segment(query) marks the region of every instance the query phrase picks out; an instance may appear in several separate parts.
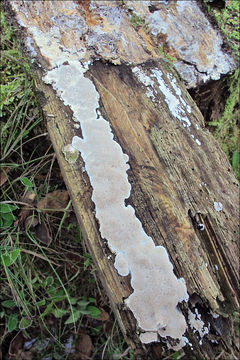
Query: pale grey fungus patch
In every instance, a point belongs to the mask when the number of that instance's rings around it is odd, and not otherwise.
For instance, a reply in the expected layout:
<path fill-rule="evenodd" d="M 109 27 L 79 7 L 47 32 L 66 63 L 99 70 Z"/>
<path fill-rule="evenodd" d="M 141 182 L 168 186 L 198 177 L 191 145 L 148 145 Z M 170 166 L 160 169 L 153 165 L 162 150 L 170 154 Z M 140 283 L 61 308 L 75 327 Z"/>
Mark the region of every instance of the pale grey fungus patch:
<path fill-rule="evenodd" d="M 129 273 L 129 267 L 128 262 L 126 256 L 122 253 L 118 253 L 115 258 L 114 266 L 118 271 L 118 273 L 122 276 L 127 276 Z"/>
<path fill-rule="evenodd" d="M 77 61 L 81 59 L 84 55 L 86 50 L 83 49 L 82 55 L 80 52 L 76 53 L 72 53 L 62 45 L 60 48 L 59 42 L 61 35 L 58 28 L 56 27 L 51 28 L 48 32 L 43 32 L 36 27 L 32 27 L 28 29 L 33 36 L 39 49 L 43 56 L 49 60 L 51 67 L 61 66 L 63 62 L 70 61 Z"/>
<path fill-rule="evenodd" d="M 146 92 L 147 97 L 151 97 L 153 102 L 154 100 L 155 102 L 154 87 L 154 81 L 148 76 L 144 73 L 144 71 L 137 67 L 134 67 L 132 70 L 133 72 L 136 76 L 138 80 L 139 81 L 145 86 L 147 87 L 147 91 Z M 153 88 L 149 88 L 150 85 Z"/>
<path fill-rule="evenodd" d="M 161 91 L 164 95 L 165 96 L 165 100 L 168 106 L 170 111 L 173 115 L 173 116 L 177 118 L 184 127 L 190 127 L 191 123 L 187 116 L 184 108 L 181 104 L 179 100 L 172 92 L 165 82 L 162 76 L 162 72 L 158 69 L 152 69 L 151 72 L 152 72 L 152 76 L 157 79 L 159 87 Z M 175 82 L 173 87 L 177 88 Z M 182 94 L 181 93 L 181 90 L 179 89 L 178 93 Z"/>
<path fill-rule="evenodd" d="M 214 202 L 214 207 L 215 211 L 219 212 L 223 210 L 223 206 L 221 202 Z"/>
<path fill-rule="evenodd" d="M 99 106 L 99 95 L 90 79 L 84 77 L 85 69 L 75 62 L 70 62 L 69 65 L 63 65 L 48 72 L 44 79 L 48 83 L 52 84 L 58 95 L 66 105 L 70 106 L 76 119 L 80 121 L 83 139 L 74 135 L 71 146 L 80 151 L 93 189 L 92 199 L 95 204 L 95 213 L 100 225 L 100 232 L 103 239 L 107 239 L 110 250 L 116 254 L 115 266 L 120 275 L 126 276 L 130 271 L 131 277 L 131 285 L 134 291 L 125 302 L 134 314 L 140 328 L 147 333 L 158 333 L 164 337 L 181 338 L 187 327 L 184 316 L 177 308 L 178 303 L 189 299 L 184 279 L 177 279 L 173 271 L 173 266 L 164 247 L 155 245 L 151 237 L 146 234 L 132 206 L 125 206 L 125 200 L 130 196 L 131 186 L 128 180 L 127 172 L 129 168 L 127 155 L 123 153 L 121 146 L 114 140 L 110 125 L 96 110 Z M 145 339 L 149 335 L 142 335 Z M 157 338 L 155 334 L 152 342 Z"/>
<path fill-rule="evenodd" d="M 195 139 L 195 135 L 191 133 L 190 126 L 191 128 L 191 123 L 187 116 L 187 112 L 190 113 L 192 112 L 191 107 L 187 104 L 183 98 L 181 89 L 177 86 L 177 82 L 175 78 L 173 78 L 172 74 L 168 73 L 167 77 L 175 93 L 175 94 L 165 82 L 162 75 L 161 71 L 158 69 L 151 69 L 151 77 L 147 75 L 142 69 L 136 66 L 132 70 L 140 83 L 147 87 L 146 93 L 147 97 L 151 97 L 153 102 L 156 102 L 156 97 L 155 84 L 152 78 L 156 78 L 158 83 L 159 88 L 165 97 L 166 102 L 170 111 L 190 133 L 191 137 L 195 140 L 196 144 L 200 146 L 201 142 L 197 139 Z"/>
<path fill-rule="evenodd" d="M 174 64 L 186 84 L 188 88 L 194 87 L 211 79 L 215 80 L 220 78 L 220 76 L 236 68 L 236 64 L 233 58 L 222 51 L 222 47 L 223 41 L 219 33 L 215 30 L 199 7 L 195 0 L 187 1 L 177 0 L 175 9 L 171 6 L 171 2 L 167 5 L 162 5 L 158 0 L 158 10 L 151 13 L 148 8 L 145 1 L 133 1 L 129 6 L 135 14 L 139 16 L 147 23 L 151 33 L 154 37 L 162 34 L 166 34 L 166 43 L 180 55 L 181 60 Z M 168 4 L 163 1 L 162 4 Z"/>
<path fill-rule="evenodd" d="M 187 337 L 183 336 L 182 339 L 182 340 L 184 344 L 185 345 L 189 345 L 191 348 L 192 350 L 193 348 L 192 342 L 191 344 L 189 340 Z"/>
<path fill-rule="evenodd" d="M 25 41 L 25 44 L 28 50 L 33 58 L 37 57 L 37 53 L 34 47 L 34 42 L 31 37 L 28 36 Z"/>
<path fill-rule="evenodd" d="M 138 80 L 146 86 L 152 86 L 153 89 L 154 87 L 154 82 L 150 77 L 145 74 L 143 70 L 137 67 L 134 67 L 132 70 L 135 75 L 137 76 Z"/>
<path fill-rule="evenodd" d="M 172 86 L 175 91 L 175 93 L 179 96 L 181 96 L 182 93 L 180 88 L 177 86 L 176 82 L 176 78 L 172 78 L 171 80 L 170 78 L 170 82 Z M 182 102 L 185 107 L 186 105 L 186 104 L 184 100 L 182 98 L 181 101 Z"/>
<path fill-rule="evenodd" d="M 153 342 L 157 342 L 158 340 L 158 336 L 157 332 L 148 332 L 140 334 L 139 339 L 140 337 L 141 342 L 147 344 Z"/>
<path fill-rule="evenodd" d="M 211 309 L 210 311 L 210 315 L 211 314 L 214 319 L 215 317 L 215 319 L 219 317 L 219 314 L 214 313 Z"/>
<path fill-rule="evenodd" d="M 199 314 L 197 309 L 195 309 L 195 314 L 191 312 L 190 308 L 188 311 L 188 322 L 190 326 L 194 333 L 197 331 L 200 337 L 200 346 L 202 343 L 202 338 L 209 333 L 209 326 L 208 324 L 208 328 L 201 319 L 201 315 Z"/>
<path fill-rule="evenodd" d="M 215 263 L 215 268 L 218 272 L 219 269 L 217 265 Z"/>

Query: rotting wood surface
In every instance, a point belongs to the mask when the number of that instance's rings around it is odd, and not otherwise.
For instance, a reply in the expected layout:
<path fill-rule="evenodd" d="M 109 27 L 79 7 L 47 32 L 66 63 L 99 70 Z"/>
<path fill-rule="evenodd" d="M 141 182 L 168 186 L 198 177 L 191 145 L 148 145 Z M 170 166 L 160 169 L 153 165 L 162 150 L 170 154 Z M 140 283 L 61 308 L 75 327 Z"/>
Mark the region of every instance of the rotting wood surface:
<path fill-rule="evenodd" d="M 146 88 L 138 81 L 132 70 L 134 66 L 122 64 L 115 65 L 100 61 L 94 61 L 86 75 L 94 82 L 101 99 L 100 113 L 111 123 L 113 132 L 117 141 L 129 156 L 130 169 L 128 175 L 132 188 L 131 195 L 127 202 L 133 206 L 147 234 L 153 238 L 156 244 L 162 245 L 167 249 L 177 276 L 185 278 L 190 298 L 188 305 L 180 304 L 186 317 L 188 307 L 199 311 L 205 324 L 210 324 L 210 331 L 199 345 L 199 336 L 189 328 L 187 336 L 194 347 L 192 351 L 188 346 L 184 348 L 185 354 L 212 359 L 224 350 L 223 358 L 229 359 L 237 349 L 237 341 L 234 332 L 231 314 L 239 306 L 238 287 L 239 280 L 237 235 L 238 231 L 238 184 L 229 163 L 210 133 L 204 127 L 204 121 L 201 114 L 174 72 L 164 60 L 149 60 L 157 57 L 142 50 L 141 59 L 136 56 L 135 61 L 147 74 L 153 69 L 160 69 L 166 82 L 170 86 L 167 74 L 174 76 L 186 104 L 191 106 L 192 112 L 188 114 L 188 119 L 191 123 L 191 133 L 173 116 L 169 109 L 164 95 L 160 89 L 155 88 L 155 102 L 146 95 Z M 88 176 L 83 170 L 84 163 L 80 156 L 73 166 L 67 162 L 63 154 L 63 147 L 71 142 L 74 135 L 81 135 L 81 131 L 74 127 L 71 110 L 63 105 L 51 87 L 42 81 L 42 71 L 37 68 L 38 80 L 37 89 L 44 93 L 45 103 L 42 108 L 47 121 L 49 133 L 87 245 L 92 255 L 102 282 L 124 335 L 131 346 L 137 349 L 136 358 L 162 359 L 166 353 L 162 345 L 156 344 L 145 346 L 140 343 L 134 317 L 123 305 L 123 300 L 131 294 L 130 278 L 119 276 L 113 265 L 113 257 L 109 259 L 110 251 L 100 236 L 91 198 L 92 192 Z M 39 20 L 34 12 L 36 4 L 29 4 L 24 8 L 28 13 L 28 22 L 41 27 L 38 23 L 51 22 L 46 12 Z M 49 67 L 47 59 L 40 53 L 37 61 L 43 66 Z M 83 4 L 79 4 L 79 13 L 83 16 L 87 16 L 90 23 L 90 13 L 84 10 Z M 222 202 L 223 211 L 215 211 L 214 202 Z M 139 49 L 139 39 L 136 33 L 136 49 Z M 135 41 L 134 33 L 131 29 L 131 42 Z M 70 31 L 65 42 L 71 43 Z M 56 14 L 61 11 L 56 1 Z M 196 136 L 202 145 L 196 144 Z M 220 315 L 216 318 L 212 313 Z M 117 60 L 107 58 L 113 62 Z M 44 1 L 40 6 L 45 6 Z"/>

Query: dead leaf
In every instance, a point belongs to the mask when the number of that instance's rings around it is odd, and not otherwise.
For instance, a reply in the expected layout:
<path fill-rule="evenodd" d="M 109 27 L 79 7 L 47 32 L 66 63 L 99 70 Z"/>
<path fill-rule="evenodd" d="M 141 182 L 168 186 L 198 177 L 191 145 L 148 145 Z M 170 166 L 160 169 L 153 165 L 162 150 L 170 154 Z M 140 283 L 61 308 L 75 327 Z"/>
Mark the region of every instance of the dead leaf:
<path fill-rule="evenodd" d="M 41 210 L 42 212 L 57 211 L 57 210 L 66 208 L 67 205 L 69 200 L 69 195 L 67 191 L 65 190 L 56 190 L 56 191 L 49 193 L 42 199 L 37 203 L 37 208 Z"/>
<path fill-rule="evenodd" d="M 32 213 L 36 198 L 36 194 L 33 192 L 27 192 L 21 201 L 24 203 L 29 204 L 29 206 L 27 205 L 24 206 L 21 210 L 18 216 L 18 220 L 16 221 L 14 225 L 16 226 L 18 225 L 22 225 L 25 221 L 28 216 Z"/>
<path fill-rule="evenodd" d="M 20 352 L 21 354 L 23 347 L 24 341 L 24 337 L 22 333 L 18 333 L 11 341 L 9 348 L 9 355 L 11 356 L 15 356 L 17 357 Z"/>
<path fill-rule="evenodd" d="M 99 307 L 99 310 L 101 310 L 101 313 L 97 319 L 99 321 L 105 322 L 109 320 L 109 314 L 103 309 Z"/>
<path fill-rule="evenodd" d="M 24 344 L 26 340 L 23 334 L 22 333 L 18 333 L 13 339 L 10 344 L 9 349 L 7 360 L 32 360 L 36 359 L 36 350 L 33 346 L 28 352 L 24 347 Z"/>
<path fill-rule="evenodd" d="M 107 337 L 111 334 L 113 330 L 114 324 L 113 320 L 109 319 L 111 320 L 105 322 L 103 326 L 103 331 L 106 337 Z"/>
<path fill-rule="evenodd" d="M 10 168 L 3 168 L 0 172 L 0 186 L 1 186 L 6 182 L 8 178 L 7 176 L 8 172 L 9 174 Z"/>
<path fill-rule="evenodd" d="M 24 225 L 25 223 L 25 228 L 28 229 L 28 228 L 32 228 L 36 227 L 39 222 L 38 218 L 32 214 L 33 215 L 28 216 L 26 219 Z"/>
<path fill-rule="evenodd" d="M 37 224 L 32 231 L 38 241 L 42 242 L 48 245 L 50 244 L 51 240 L 51 238 L 48 227 L 44 221 L 41 221 L 43 222 Z"/>
<path fill-rule="evenodd" d="M 91 354 L 93 349 L 93 345 L 91 339 L 89 335 L 83 332 L 79 332 L 79 334 L 75 344 L 75 351 L 74 360 L 86 360 L 90 359 Z"/>

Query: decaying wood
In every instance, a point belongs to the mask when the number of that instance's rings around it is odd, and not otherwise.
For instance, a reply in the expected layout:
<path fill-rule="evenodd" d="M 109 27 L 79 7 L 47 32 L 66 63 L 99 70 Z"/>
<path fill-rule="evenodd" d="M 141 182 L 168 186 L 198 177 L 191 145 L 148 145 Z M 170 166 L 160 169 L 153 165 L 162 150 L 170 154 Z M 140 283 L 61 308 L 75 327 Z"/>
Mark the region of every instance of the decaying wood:
<path fill-rule="evenodd" d="M 171 113 L 166 103 L 164 94 L 158 89 L 155 103 L 146 94 L 146 89 L 133 75 L 132 69 L 134 65 L 126 65 L 130 53 L 121 57 L 123 50 L 118 49 L 118 66 L 105 62 L 106 58 L 93 62 L 86 74 L 94 83 L 100 95 L 101 103 L 100 111 L 110 123 L 116 140 L 129 156 L 130 169 L 127 174 L 132 187 L 131 196 L 126 202 L 132 205 L 146 232 L 155 242 L 167 248 L 177 276 L 185 278 L 190 299 L 188 304 L 180 304 L 186 317 L 188 307 L 192 309 L 197 308 L 205 324 L 210 324 L 209 334 L 205 336 L 200 344 L 198 335 L 189 327 L 187 336 L 192 344 L 192 349 L 185 346 L 184 351 L 188 357 L 194 356 L 199 358 L 212 359 L 223 351 L 222 359 L 230 359 L 238 349 L 232 314 L 239 306 L 238 284 L 239 280 L 237 232 L 238 234 L 238 183 L 228 161 L 213 137 L 204 127 L 204 120 L 196 105 L 180 81 L 176 73 L 165 60 L 156 58 L 154 50 L 146 52 L 140 43 L 138 32 L 134 32 L 131 23 L 126 19 L 125 33 L 131 33 L 131 41 L 137 49 L 141 48 L 140 56 L 135 55 L 134 62 L 140 64 L 146 73 L 152 69 L 160 69 L 164 76 L 170 73 L 175 77 L 185 102 L 191 106 L 192 112 L 188 116 L 201 142 L 200 146 L 194 141 L 187 130 Z M 38 76 L 37 89 L 44 101 L 42 108 L 46 119 L 49 132 L 65 182 L 71 197 L 85 241 L 97 267 L 99 276 L 109 297 L 110 302 L 125 338 L 136 351 L 136 358 L 162 359 L 166 353 L 162 344 L 141 345 L 135 319 L 123 302 L 131 293 L 130 278 L 119 276 L 113 265 L 114 258 L 99 233 L 99 226 L 94 214 L 94 205 L 91 199 L 92 191 L 87 173 L 83 171 L 84 163 L 81 157 L 73 164 L 69 164 L 64 157 L 63 148 L 72 141 L 74 135 L 81 135 L 81 129 L 75 129 L 71 110 L 63 105 L 51 87 L 42 81 L 43 71 L 38 68 L 34 70 Z M 30 4 L 23 9 L 28 13 L 27 22 L 43 28 L 45 22 L 53 26 L 47 10 L 40 18 L 36 16 L 34 5 Z M 78 11 L 91 24 L 91 12 L 80 1 Z M 49 62 L 40 52 L 37 61 L 44 66 Z M 223 211 L 215 211 L 214 202 L 222 202 Z M 68 33 L 67 42 L 73 41 Z M 116 63 L 116 59 L 106 59 Z M 44 2 L 43 6 L 48 6 L 48 2 Z M 199 228 L 199 224 L 203 224 L 204 228 Z M 56 9 L 59 2 L 55 2 Z M 217 313 L 218 317 L 211 315 Z"/>

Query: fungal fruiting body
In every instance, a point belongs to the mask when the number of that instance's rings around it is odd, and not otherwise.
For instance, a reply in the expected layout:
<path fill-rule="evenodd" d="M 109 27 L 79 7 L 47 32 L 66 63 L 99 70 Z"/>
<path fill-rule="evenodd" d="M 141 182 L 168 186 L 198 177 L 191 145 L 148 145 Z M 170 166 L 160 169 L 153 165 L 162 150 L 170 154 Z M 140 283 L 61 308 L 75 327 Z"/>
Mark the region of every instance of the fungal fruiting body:
<path fill-rule="evenodd" d="M 61 65 L 48 72 L 44 79 L 46 83 L 51 83 L 65 104 L 70 106 L 76 119 L 81 123 L 82 137 L 74 136 L 71 145 L 80 152 L 93 189 L 92 199 L 95 204 L 96 216 L 99 222 L 101 236 L 107 240 L 109 248 L 115 253 L 115 267 L 120 275 L 125 276 L 131 273 L 131 285 L 134 291 L 125 302 L 134 314 L 140 328 L 145 332 L 141 337 L 143 342 L 157 341 L 157 333 L 162 337 L 169 336 L 179 340 L 186 330 L 186 323 L 184 317 L 177 307 L 178 303 L 188 299 L 185 281 L 177 278 L 174 274 L 172 265 L 164 247 L 155 245 L 152 239 L 145 232 L 131 205 L 125 206 L 125 200 L 130 196 L 131 188 L 127 174 L 129 168 L 127 155 L 123 153 L 121 146 L 114 140 L 109 122 L 102 117 L 97 110 L 99 106 L 99 95 L 92 81 L 84 76 L 85 69 L 78 63 L 69 61 L 67 65 Z"/>

